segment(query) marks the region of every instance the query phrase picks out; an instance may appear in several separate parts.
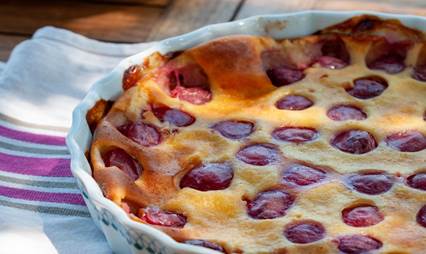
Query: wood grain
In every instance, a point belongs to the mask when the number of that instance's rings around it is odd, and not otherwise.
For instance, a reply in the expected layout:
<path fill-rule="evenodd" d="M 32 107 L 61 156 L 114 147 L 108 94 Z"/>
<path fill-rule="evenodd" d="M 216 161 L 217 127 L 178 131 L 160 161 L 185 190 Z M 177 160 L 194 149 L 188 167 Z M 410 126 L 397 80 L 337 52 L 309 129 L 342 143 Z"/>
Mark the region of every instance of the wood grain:
<path fill-rule="evenodd" d="M 348 0 L 344 1 L 340 0 L 299 0 L 295 1 L 275 0 L 264 1 L 254 0 L 246 0 L 237 16 L 238 19 L 260 14 L 275 14 L 296 11 L 316 9 L 323 10 L 366 10 L 410 14 L 421 15 L 426 16 L 426 0 L 374 0 L 376 1 L 368 0 Z"/>
<path fill-rule="evenodd" d="M 157 40 L 191 31 L 208 24 L 228 21 L 234 18 L 242 18 L 254 15 L 269 13 L 273 14 L 287 12 L 313 9 L 334 10 L 373 10 L 387 12 L 413 14 L 426 16 L 426 0 L 306 0 L 156 0 L 64 0 L 60 1 L 48 0 L 1 0 L 0 5 L 0 60 L 5 60 L 14 46 L 21 41 L 31 35 L 34 31 L 43 26 L 50 25 L 62 27 L 95 39 L 116 42 L 139 42 L 151 40 Z"/>
<path fill-rule="evenodd" d="M 90 0 L 88 1 L 97 2 L 109 3 L 126 4 L 141 4 L 148 5 L 161 6 L 165 6 L 170 3 L 171 0 Z"/>
<path fill-rule="evenodd" d="M 150 40 L 157 40 L 191 31 L 208 24 L 230 21 L 242 0 L 174 0 L 155 25 L 147 39 Z"/>
<path fill-rule="evenodd" d="M 30 35 L 38 28 L 48 25 L 62 27 L 95 39 L 120 42 L 139 42 L 144 41 L 161 14 L 163 9 L 155 7 L 136 5 L 124 5 L 95 3 L 74 1 L 25 1 L 20 0 L 16 1 L 0 1 L 0 32 L 4 32 L 25 35 Z"/>
<path fill-rule="evenodd" d="M 6 61 L 9 57 L 10 53 L 15 46 L 19 43 L 28 38 L 29 37 L 24 36 L 10 35 L 4 35 L 0 34 L 0 61 Z"/>

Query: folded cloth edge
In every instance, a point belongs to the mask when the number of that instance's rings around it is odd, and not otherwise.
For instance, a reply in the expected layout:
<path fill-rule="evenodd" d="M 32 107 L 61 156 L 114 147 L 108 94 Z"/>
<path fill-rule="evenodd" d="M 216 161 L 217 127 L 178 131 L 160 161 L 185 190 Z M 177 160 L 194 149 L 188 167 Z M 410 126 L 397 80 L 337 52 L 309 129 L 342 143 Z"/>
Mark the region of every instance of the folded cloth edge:
<path fill-rule="evenodd" d="M 83 35 L 64 29 L 51 26 L 47 26 L 39 29 L 33 35 L 32 39 L 43 38 L 50 39 L 58 41 L 91 53 L 102 55 L 120 57 L 129 56 L 141 51 L 145 50 L 157 42 L 127 43 L 118 43 L 101 41 L 89 38 Z"/>

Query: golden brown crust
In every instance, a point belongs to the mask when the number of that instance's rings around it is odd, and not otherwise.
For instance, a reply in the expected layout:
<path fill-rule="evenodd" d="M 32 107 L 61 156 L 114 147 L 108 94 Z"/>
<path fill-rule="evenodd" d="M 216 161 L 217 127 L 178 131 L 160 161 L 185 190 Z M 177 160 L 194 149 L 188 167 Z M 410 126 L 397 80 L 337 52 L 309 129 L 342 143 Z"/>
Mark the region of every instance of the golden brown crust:
<path fill-rule="evenodd" d="M 96 129 L 91 147 L 91 159 L 95 178 L 106 196 L 118 204 L 129 203 L 133 207 L 153 205 L 185 215 L 188 221 L 183 228 L 157 227 L 180 241 L 191 239 L 204 239 L 221 244 L 230 253 L 339 253 L 335 239 L 347 234 L 365 234 L 380 240 L 384 244 L 377 253 L 423 253 L 426 248 L 426 229 L 416 222 L 416 213 L 426 202 L 426 192 L 409 187 L 403 181 L 412 174 L 426 170 L 426 149 L 417 152 L 405 153 L 389 148 L 384 141 L 388 135 L 399 131 L 415 129 L 426 135 L 426 124 L 423 117 L 426 107 L 426 83 L 411 78 L 413 67 L 424 54 L 423 34 L 403 26 L 397 21 L 383 21 L 371 16 L 360 16 L 311 36 L 298 39 L 276 41 L 270 38 L 247 36 L 231 36 L 217 39 L 185 51 L 169 59 L 155 55 L 145 63 L 146 71 L 138 85 L 125 91 Z M 259 220 L 247 216 L 246 200 L 251 200 L 260 192 L 271 189 L 287 189 L 279 183 L 283 168 L 295 162 L 316 166 L 327 172 L 327 180 L 311 187 L 287 190 L 297 199 L 285 216 L 273 219 Z M 199 65 L 208 77 L 212 100 L 205 104 L 197 105 L 172 97 L 165 79 L 170 78 L 169 68 L 179 68 L 188 64 Z M 190 188 L 179 188 L 179 181 L 194 166 L 210 162 L 229 162 L 235 171 L 229 188 L 213 191 L 200 191 Z M 408 67 L 397 75 L 368 68 L 364 60 L 382 32 L 392 42 L 411 41 L 404 64 Z M 368 195 L 357 192 L 347 186 L 346 176 L 367 170 L 381 170 L 398 178 L 390 190 L 380 195 Z M 337 132 L 350 129 L 361 129 L 369 132 L 377 139 L 378 147 L 371 152 L 357 155 L 342 152 L 331 145 L 330 141 Z M 278 50 L 292 68 L 304 68 L 305 77 L 293 85 L 274 87 L 264 70 L 275 62 L 268 63 L 261 57 L 264 52 Z M 318 43 L 339 34 L 350 54 L 350 65 L 341 69 L 328 69 L 312 63 L 319 53 Z M 290 223 L 305 219 L 316 220 L 326 228 L 325 238 L 308 244 L 294 244 L 283 236 L 283 228 Z M 239 161 L 235 155 L 245 145 L 264 142 L 271 143 L 280 149 L 281 162 L 260 167 Z M 370 204 L 378 207 L 386 219 L 375 225 L 361 228 L 349 226 L 342 221 L 342 210 L 357 204 Z M 380 76 L 388 81 L 388 87 L 383 94 L 371 100 L 361 100 L 349 95 L 346 90 L 355 79 L 372 75 Z M 117 128 L 128 122 L 142 122 L 157 126 L 163 137 L 160 144 L 152 146 L 144 146 L 126 137 Z M 105 167 L 102 157 L 111 148 L 121 148 L 142 165 L 143 173 L 135 182 L 118 167 Z M 318 130 L 319 136 L 315 141 L 299 144 L 279 141 L 271 137 L 272 130 L 282 126 L 308 127 Z M 218 121 L 234 119 L 255 123 L 255 130 L 249 137 L 238 140 L 228 139 L 210 128 Z M 197 120 L 189 126 L 180 128 L 157 118 L 151 110 L 153 105 L 164 105 L 190 113 Z M 363 109 L 369 117 L 361 121 L 333 121 L 327 117 L 327 109 L 340 104 L 353 105 Z M 276 110 L 275 102 L 287 94 L 302 95 L 314 101 L 314 106 L 301 111 Z M 132 214 L 133 219 L 146 223 Z"/>

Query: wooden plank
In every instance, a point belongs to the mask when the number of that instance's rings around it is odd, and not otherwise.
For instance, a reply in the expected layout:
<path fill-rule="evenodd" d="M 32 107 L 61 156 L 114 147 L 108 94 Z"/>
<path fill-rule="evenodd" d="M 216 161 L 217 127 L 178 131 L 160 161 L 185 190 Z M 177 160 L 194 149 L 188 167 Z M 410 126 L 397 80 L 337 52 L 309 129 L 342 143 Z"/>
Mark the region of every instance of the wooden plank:
<path fill-rule="evenodd" d="M 141 4 L 148 5 L 161 6 L 165 6 L 170 3 L 171 0 L 89 0 L 87 1 L 98 2 L 109 3 L 128 4 Z"/>
<path fill-rule="evenodd" d="M 7 61 L 7 60 L 9 57 L 12 50 L 17 44 L 26 39 L 28 39 L 28 37 L 24 36 L 10 35 L 6 35 L 0 34 L 0 61 Z"/>
<path fill-rule="evenodd" d="M 332 10 L 367 10 L 396 13 L 411 14 L 426 16 L 426 1 L 422 0 L 377 0 L 373 1 L 369 0 L 348 0 L 344 1 L 340 0 L 299 0 L 295 1 L 273 0 L 266 1 L 250 0 L 246 0 L 240 11 L 237 15 L 238 19 L 254 15 L 265 14 L 274 14 L 313 9 Z"/>
<path fill-rule="evenodd" d="M 242 0 L 220 0 L 222 1 L 214 0 L 175 0 L 168 7 L 165 12 L 152 30 L 150 35 L 148 36 L 148 40 L 157 40 L 172 36 L 192 31 L 208 24 L 230 21 L 233 17 L 241 1 Z"/>
<path fill-rule="evenodd" d="M 140 42 L 145 40 L 150 33 L 152 28 L 164 11 L 163 8 L 143 6 L 139 5 L 125 5 L 83 2 L 81 1 L 59 1 L 47 0 L 39 1 L 23 0 L 9 1 L 0 1 L 0 32 L 19 34 L 26 35 L 31 35 L 34 31 L 40 27 L 48 25 L 56 26 L 68 29 L 96 39 L 121 42 Z"/>

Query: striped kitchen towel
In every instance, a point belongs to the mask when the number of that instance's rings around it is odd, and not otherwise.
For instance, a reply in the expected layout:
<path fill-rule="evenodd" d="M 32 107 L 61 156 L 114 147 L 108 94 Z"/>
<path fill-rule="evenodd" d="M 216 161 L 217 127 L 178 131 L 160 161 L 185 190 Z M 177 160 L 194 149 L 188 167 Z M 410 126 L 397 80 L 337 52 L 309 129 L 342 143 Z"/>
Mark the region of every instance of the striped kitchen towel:
<path fill-rule="evenodd" d="M 114 44 L 95 41 L 62 29 L 46 27 L 37 31 L 31 39 L 23 42 L 14 49 L 8 62 L 0 64 L 0 253 L 41 253 L 45 254 L 56 253 L 111 253 L 103 235 L 94 225 L 70 171 L 70 157 L 65 144 L 66 133 L 71 124 L 71 111 L 84 96 L 91 84 L 111 70 L 122 58 L 145 49 L 148 44 Z"/>

